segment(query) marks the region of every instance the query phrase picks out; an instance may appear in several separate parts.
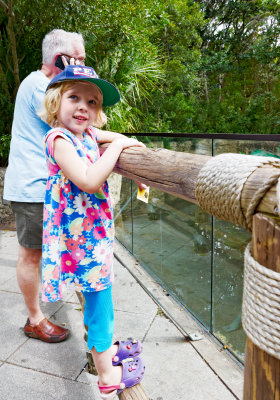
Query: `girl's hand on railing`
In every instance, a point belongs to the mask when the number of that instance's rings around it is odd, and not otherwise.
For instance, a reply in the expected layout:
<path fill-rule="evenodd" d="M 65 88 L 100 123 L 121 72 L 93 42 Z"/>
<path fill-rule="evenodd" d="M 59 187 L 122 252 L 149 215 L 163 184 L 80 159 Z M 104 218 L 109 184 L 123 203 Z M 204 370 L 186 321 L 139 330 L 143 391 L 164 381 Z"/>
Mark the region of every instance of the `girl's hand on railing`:
<path fill-rule="evenodd" d="M 129 147 L 137 146 L 140 147 L 146 147 L 144 143 L 140 142 L 136 139 L 132 138 L 121 137 L 114 140 L 112 143 L 115 146 L 119 146 L 121 150 L 121 151 Z"/>
<path fill-rule="evenodd" d="M 146 146 L 144 143 L 140 142 L 135 138 L 128 138 L 124 136 L 120 137 L 118 137 L 113 140 L 109 146 L 114 148 L 121 153 L 122 151 L 123 150 L 127 148 L 137 146 L 146 148 Z M 140 190 L 143 190 L 148 188 L 148 186 L 143 183 L 139 182 L 140 181 L 135 181 L 135 182 L 138 186 Z"/>

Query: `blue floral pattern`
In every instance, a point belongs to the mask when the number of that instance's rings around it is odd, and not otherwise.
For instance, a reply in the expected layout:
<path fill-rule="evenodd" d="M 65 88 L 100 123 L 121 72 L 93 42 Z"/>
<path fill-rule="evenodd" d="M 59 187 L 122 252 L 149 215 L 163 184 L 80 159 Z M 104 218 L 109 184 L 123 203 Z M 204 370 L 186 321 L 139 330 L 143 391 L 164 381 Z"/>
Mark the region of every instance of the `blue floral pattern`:
<path fill-rule="evenodd" d="M 63 128 L 53 128 L 47 134 L 45 140 L 45 151 L 49 174 L 47 182 L 44 208 L 43 233 L 42 276 L 43 300 L 51 302 L 61 299 L 66 289 L 72 289 L 86 292 L 103 290 L 111 286 L 113 279 L 113 245 L 114 233 L 113 214 L 107 181 L 104 183 L 97 193 L 89 194 L 80 190 L 74 183 L 67 179 L 53 157 L 54 141 L 57 137 L 61 137 L 73 144 L 78 154 L 87 165 L 93 164 L 100 156 L 94 128 L 90 127 L 81 140 L 69 131 Z"/>

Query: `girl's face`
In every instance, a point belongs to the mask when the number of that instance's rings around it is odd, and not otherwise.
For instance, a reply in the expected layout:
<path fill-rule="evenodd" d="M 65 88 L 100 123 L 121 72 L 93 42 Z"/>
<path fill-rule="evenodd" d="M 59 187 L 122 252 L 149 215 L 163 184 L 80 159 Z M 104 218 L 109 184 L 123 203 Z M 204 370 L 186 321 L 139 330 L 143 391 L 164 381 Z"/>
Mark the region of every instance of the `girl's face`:
<path fill-rule="evenodd" d="M 61 101 L 57 116 L 58 126 L 65 128 L 81 138 L 82 133 L 95 121 L 98 112 L 98 108 L 97 104 L 100 103 L 100 91 L 96 86 L 90 83 L 84 84 L 86 83 L 76 82 L 71 88 L 64 92 L 61 98 Z"/>

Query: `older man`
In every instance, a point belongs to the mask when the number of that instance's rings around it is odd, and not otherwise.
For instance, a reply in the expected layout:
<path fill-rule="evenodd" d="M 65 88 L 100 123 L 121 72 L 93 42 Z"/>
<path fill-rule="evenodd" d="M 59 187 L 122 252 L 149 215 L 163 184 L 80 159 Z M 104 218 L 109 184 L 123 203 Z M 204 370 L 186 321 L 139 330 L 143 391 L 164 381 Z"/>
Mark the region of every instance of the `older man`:
<path fill-rule="evenodd" d="M 43 146 L 44 135 L 51 128 L 37 116 L 37 111 L 40 109 L 46 88 L 51 79 L 62 71 L 55 65 L 57 57 L 61 56 L 65 64 L 67 56 L 71 64 L 84 64 L 85 52 L 83 37 L 77 33 L 56 29 L 47 34 L 43 40 L 42 47 L 42 69 L 33 72 L 24 79 L 19 88 L 15 105 L 9 163 L 5 177 L 4 192 L 4 199 L 11 201 L 11 205 L 15 215 L 19 249 L 17 269 L 17 279 L 28 310 L 28 318 L 23 330 L 27 336 L 39 339 L 48 342 L 59 342 L 65 340 L 69 334 L 69 330 L 54 324 L 46 319 L 40 307 L 39 300 L 39 268 L 42 252 L 42 232 L 43 206 L 47 176 L 47 170 Z"/>

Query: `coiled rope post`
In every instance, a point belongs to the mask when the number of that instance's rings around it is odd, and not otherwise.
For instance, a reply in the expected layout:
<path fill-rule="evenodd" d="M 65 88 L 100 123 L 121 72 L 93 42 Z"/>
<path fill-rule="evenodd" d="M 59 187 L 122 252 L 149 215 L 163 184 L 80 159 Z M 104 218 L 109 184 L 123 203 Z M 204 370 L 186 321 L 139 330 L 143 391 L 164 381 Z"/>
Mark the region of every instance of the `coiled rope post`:
<path fill-rule="evenodd" d="M 244 395 L 243 400 L 280 400 L 280 358 L 275 357 L 255 344 L 251 339 L 247 338 L 245 356 L 244 389 Z M 253 220 L 252 243 L 251 248 L 253 259 L 270 270 L 280 273 L 280 222 L 279 218 L 272 218 L 260 213 L 254 215 Z M 275 324 L 276 330 L 280 331 L 280 324 L 277 325 L 277 318 Z M 280 304 L 278 306 L 280 312 Z"/>

